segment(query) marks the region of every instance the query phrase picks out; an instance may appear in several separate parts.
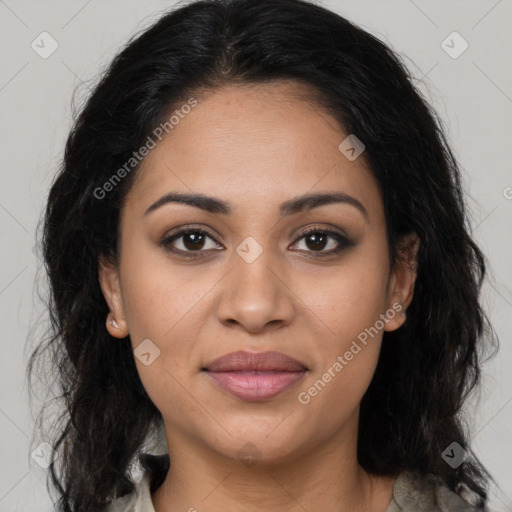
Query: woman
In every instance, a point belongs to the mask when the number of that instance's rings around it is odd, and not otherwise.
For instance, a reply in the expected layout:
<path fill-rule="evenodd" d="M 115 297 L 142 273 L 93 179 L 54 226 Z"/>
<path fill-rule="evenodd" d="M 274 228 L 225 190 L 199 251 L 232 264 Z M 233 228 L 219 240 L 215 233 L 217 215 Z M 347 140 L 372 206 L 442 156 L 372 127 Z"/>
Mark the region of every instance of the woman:
<path fill-rule="evenodd" d="M 53 447 L 58 454 L 49 470 L 62 510 L 163 512 L 173 510 L 402 511 L 486 509 L 488 473 L 470 451 L 460 412 L 466 396 L 479 383 L 481 339 L 487 322 L 477 297 L 485 271 L 484 257 L 469 235 L 457 164 L 447 143 L 437 116 L 422 98 L 398 57 L 376 38 L 326 9 L 298 0 L 204 0 L 172 11 L 127 45 L 114 60 L 79 115 L 67 142 L 63 166 L 50 192 L 44 226 L 44 254 L 50 280 L 52 333 L 33 355 L 30 366 L 43 349 L 52 352 L 65 409 Z M 168 453 L 156 456 L 148 447 L 162 431 Z M 133 476 L 138 462 L 143 472 L 140 481 Z"/>

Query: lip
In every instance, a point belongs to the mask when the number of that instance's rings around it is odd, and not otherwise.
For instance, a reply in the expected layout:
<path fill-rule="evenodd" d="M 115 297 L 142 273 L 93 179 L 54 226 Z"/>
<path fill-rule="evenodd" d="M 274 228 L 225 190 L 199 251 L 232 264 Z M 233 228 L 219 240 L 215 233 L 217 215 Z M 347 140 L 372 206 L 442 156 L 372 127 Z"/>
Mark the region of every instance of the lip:
<path fill-rule="evenodd" d="M 233 395 L 245 401 L 262 401 L 276 396 L 292 386 L 304 377 L 308 370 L 306 366 L 294 359 L 279 352 L 272 351 L 266 352 L 259 352 L 237 351 L 225 355 L 207 364 L 203 369 L 210 379 L 224 390 Z"/>
<path fill-rule="evenodd" d="M 240 372 L 257 371 L 265 372 L 272 371 L 300 371 L 307 370 L 307 367 L 298 361 L 282 353 L 274 351 L 259 352 L 241 351 L 236 351 L 224 355 L 205 365 L 204 369 L 211 372 L 225 372 L 236 371 Z"/>

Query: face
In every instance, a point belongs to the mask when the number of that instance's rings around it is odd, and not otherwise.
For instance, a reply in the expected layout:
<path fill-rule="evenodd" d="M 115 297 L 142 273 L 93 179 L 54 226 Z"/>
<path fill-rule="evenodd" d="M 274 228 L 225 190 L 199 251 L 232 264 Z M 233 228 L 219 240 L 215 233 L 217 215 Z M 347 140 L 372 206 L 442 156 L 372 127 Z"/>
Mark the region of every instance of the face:
<path fill-rule="evenodd" d="M 100 284 L 119 327 L 107 326 L 112 335 L 121 338 L 129 334 L 142 384 L 163 417 L 170 453 L 183 444 L 196 445 L 234 460 L 242 451 L 251 445 L 265 461 L 283 461 L 315 449 L 334 437 L 355 440 L 360 402 L 376 369 L 383 331 L 398 329 L 404 320 L 399 308 L 405 309 L 411 300 L 414 274 L 411 266 L 399 264 L 390 269 L 383 204 L 378 184 L 362 158 L 350 159 L 338 147 L 348 134 L 327 113 L 299 96 L 309 91 L 296 84 L 283 82 L 270 85 L 225 87 L 197 97 L 197 104 L 147 155 L 121 210 L 121 249 L 118 269 L 102 261 L 100 267 Z M 224 389 L 205 368 L 218 357 L 237 351 L 262 352 L 275 350 L 299 362 L 307 370 L 295 373 L 285 388 L 271 396 L 237 395 Z M 160 199 L 170 193 L 208 196 L 212 201 L 194 205 Z M 304 201 L 309 195 L 338 194 L 335 200 Z M 285 382 L 282 371 L 273 385 Z"/>

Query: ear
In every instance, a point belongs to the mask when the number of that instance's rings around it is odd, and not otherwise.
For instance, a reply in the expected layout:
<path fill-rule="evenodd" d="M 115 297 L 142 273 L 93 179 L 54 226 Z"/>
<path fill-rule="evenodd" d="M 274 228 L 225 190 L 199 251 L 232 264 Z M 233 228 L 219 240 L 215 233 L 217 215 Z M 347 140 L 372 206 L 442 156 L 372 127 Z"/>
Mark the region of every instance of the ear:
<path fill-rule="evenodd" d="M 109 307 L 110 312 L 106 320 L 106 327 L 109 333 L 114 337 L 123 338 L 128 335 L 128 331 L 122 299 L 120 284 L 119 273 L 116 265 L 103 255 L 100 255 L 98 262 L 98 277 L 101 288 L 106 301 Z M 109 320 L 115 320 L 114 325 L 110 324 Z"/>
<path fill-rule="evenodd" d="M 412 232 L 402 237 L 398 244 L 397 256 L 394 267 L 390 276 L 388 291 L 387 311 L 389 312 L 384 331 L 393 331 L 399 328 L 405 322 L 406 316 L 406 310 L 410 304 L 413 298 L 414 286 L 417 275 L 417 257 L 420 244 L 420 240 L 416 233 Z"/>

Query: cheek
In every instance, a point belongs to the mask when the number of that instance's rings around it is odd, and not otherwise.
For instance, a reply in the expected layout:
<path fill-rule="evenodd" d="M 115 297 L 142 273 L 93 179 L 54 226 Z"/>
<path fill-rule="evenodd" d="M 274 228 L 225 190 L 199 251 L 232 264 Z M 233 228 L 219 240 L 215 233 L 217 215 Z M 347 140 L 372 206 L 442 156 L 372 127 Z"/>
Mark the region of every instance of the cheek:
<path fill-rule="evenodd" d="M 121 264 L 121 276 L 124 310 L 138 371 L 143 384 L 154 403 L 159 407 L 162 399 L 168 400 L 168 396 L 175 396 L 177 400 L 185 393 L 179 384 L 192 377 L 199 371 L 201 356 L 197 341 L 201 337 L 200 333 L 209 320 L 207 313 L 212 311 L 211 290 L 220 277 L 213 270 L 197 272 L 192 266 L 172 264 L 167 254 L 163 251 L 142 247 L 126 238 L 126 249 Z M 148 346 L 150 365 L 145 365 L 143 358 L 136 357 L 144 343 Z M 186 398 L 182 406 L 187 407 Z"/>
<path fill-rule="evenodd" d="M 386 312 L 387 298 L 388 267 L 386 258 L 373 257 L 372 254 L 382 254 L 382 250 L 355 253 L 343 264 L 333 268 L 328 276 L 303 279 L 303 294 L 309 299 L 310 317 L 309 322 L 313 322 L 315 317 L 321 319 L 324 326 L 322 336 L 317 336 L 316 346 L 315 368 L 307 382 L 299 391 L 298 401 L 306 407 L 310 407 L 325 419 L 325 410 L 332 411 L 332 421 L 337 422 L 350 411 L 357 407 L 373 376 L 378 360 L 384 324 L 381 316 Z"/>
<path fill-rule="evenodd" d="M 341 425 L 347 424 L 350 417 L 353 422 L 357 417 L 360 403 L 372 379 L 378 359 L 380 341 L 377 337 L 369 345 L 365 347 L 359 343 L 359 348 L 345 351 L 340 350 L 328 359 L 328 363 L 305 384 L 297 393 L 297 407 L 303 412 L 299 413 L 310 422 L 314 423 L 313 430 L 323 431 L 326 436 L 338 431 Z M 351 360 L 347 359 L 347 352 L 351 354 Z"/>
<path fill-rule="evenodd" d="M 386 258 L 382 256 L 384 250 L 372 250 L 362 249 L 352 252 L 340 265 L 332 266 L 329 271 L 322 270 L 314 273 L 303 272 L 297 279 L 296 283 L 301 283 L 299 292 L 304 299 L 312 314 L 320 318 L 328 329 L 329 334 L 339 341 L 335 344 L 338 349 L 342 349 L 345 344 L 354 338 L 365 329 L 373 326 L 387 307 L 387 287 L 389 272 Z"/>
<path fill-rule="evenodd" d="M 187 391 L 188 380 L 197 370 L 193 362 L 197 360 L 193 353 L 196 348 L 197 331 L 200 320 L 197 315 L 201 312 L 201 301 L 208 289 L 207 283 L 201 286 L 191 281 L 190 275 L 177 268 L 169 273 L 169 265 L 161 264 L 153 254 L 153 259 L 140 255 L 144 265 L 137 264 L 136 254 L 132 253 L 133 258 L 127 258 L 124 263 L 123 298 L 125 313 L 138 372 L 142 383 L 151 400 L 160 411 L 167 411 L 171 402 L 174 409 L 193 414 L 194 402 Z M 146 361 L 138 355 L 150 352 Z M 141 346 L 147 347 L 142 351 Z"/>
<path fill-rule="evenodd" d="M 127 240 L 125 256 L 122 261 L 121 275 L 124 309 L 130 333 L 134 343 L 143 338 L 152 337 L 161 342 L 170 337 L 177 326 L 181 329 L 188 323 L 181 321 L 187 318 L 215 282 L 214 277 L 202 272 L 200 276 L 188 266 L 173 265 L 164 250 L 147 247 L 136 246 Z"/>

